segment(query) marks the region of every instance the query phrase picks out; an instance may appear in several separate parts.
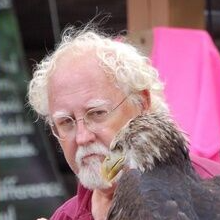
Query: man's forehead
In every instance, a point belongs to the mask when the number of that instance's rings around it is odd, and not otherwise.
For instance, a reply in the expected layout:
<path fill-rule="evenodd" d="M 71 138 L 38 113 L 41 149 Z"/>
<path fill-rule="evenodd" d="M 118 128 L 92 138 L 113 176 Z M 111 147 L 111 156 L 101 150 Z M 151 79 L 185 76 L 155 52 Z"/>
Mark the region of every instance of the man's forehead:
<path fill-rule="evenodd" d="M 88 109 L 99 107 L 104 105 L 108 105 L 112 103 L 112 101 L 110 99 L 106 98 L 99 98 L 95 99 L 91 99 L 87 102 L 85 103 L 83 108 L 87 110 Z M 53 113 L 52 117 L 55 118 L 61 117 L 65 116 L 70 115 L 70 112 L 67 111 L 63 109 L 58 111 L 57 111 Z"/>

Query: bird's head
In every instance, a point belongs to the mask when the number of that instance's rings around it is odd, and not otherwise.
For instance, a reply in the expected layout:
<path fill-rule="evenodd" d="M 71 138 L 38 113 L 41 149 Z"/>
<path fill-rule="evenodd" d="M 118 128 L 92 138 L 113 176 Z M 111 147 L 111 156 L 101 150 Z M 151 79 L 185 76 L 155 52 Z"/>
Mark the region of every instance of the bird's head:
<path fill-rule="evenodd" d="M 151 170 L 159 164 L 164 163 L 179 164 L 183 160 L 189 159 L 188 156 L 187 142 L 183 134 L 167 114 L 157 113 L 149 113 L 147 114 L 140 115 L 128 122 L 117 134 L 110 145 L 110 153 L 105 159 L 102 165 L 102 171 L 103 177 L 109 181 L 113 180 L 121 170 L 128 169 L 138 169 L 142 172 Z"/>

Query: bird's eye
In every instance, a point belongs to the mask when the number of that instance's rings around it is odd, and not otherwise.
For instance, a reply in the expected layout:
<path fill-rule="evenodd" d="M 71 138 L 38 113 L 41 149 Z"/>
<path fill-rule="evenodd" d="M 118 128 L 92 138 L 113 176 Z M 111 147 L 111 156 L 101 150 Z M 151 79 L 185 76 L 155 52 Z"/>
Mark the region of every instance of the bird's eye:
<path fill-rule="evenodd" d="M 115 147 L 115 150 L 123 151 L 123 149 L 122 145 L 117 143 Z"/>

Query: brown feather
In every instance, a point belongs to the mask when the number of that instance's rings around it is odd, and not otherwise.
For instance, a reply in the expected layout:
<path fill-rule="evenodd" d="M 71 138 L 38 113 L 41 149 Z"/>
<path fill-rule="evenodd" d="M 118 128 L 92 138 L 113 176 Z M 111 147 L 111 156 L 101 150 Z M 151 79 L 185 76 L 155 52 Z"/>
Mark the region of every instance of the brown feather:
<path fill-rule="evenodd" d="M 204 220 L 215 220 L 220 219 L 220 177 L 216 177 L 208 180 L 202 180 L 195 172 L 190 161 L 189 154 L 187 147 L 187 142 L 184 135 L 170 117 L 165 114 L 145 114 L 137 117 L 129 122 L 116 136 L 111 146 L 111 153 L 115 153 L 115 147 L 119 145 L 123 148 L 120 150 L 127 154 L 127 167 L 134 163 L 132 160 L 138 164 L 137 169 L 131 169 L 123 174 L 119 182 L 116 190 L 111 208 L 108 215 L 108 220 L 134 220 L 153 219 L 158 220 L 163 219 L 172 220 L 170 219 L 195 220 L 199 219 Z"/>

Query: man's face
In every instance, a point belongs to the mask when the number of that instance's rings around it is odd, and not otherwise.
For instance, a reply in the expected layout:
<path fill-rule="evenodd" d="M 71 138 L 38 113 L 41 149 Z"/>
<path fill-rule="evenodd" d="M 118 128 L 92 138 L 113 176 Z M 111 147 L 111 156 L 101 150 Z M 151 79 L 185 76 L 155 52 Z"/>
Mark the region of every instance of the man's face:
<path fill-rule="evenodd" d="M 53 120 L 61 115 L 70 116 L 74 119 L 78 119 L 83 118 L 85 114 L 95 108 L 99 108 L 101 106 L 110 106 L 112 109 L 120 103 L 126 96 L 116 87 L 99 66 L 98 61 L 94 58 L 94 54 L 89 53 L 85 56 L 76 59 L 67 51 L 58 61 L 56 68 L 49 80 L 48 90 L 49 98 L 49 106 L 50 116 Z M 67 161 L 72 170 L 76 173 L 84 186 L 93 189 L 98 187 L 103 188 L 109 187 L 103 183 L 99 174 L 101 162 L 102 162 L 108 152 L 108 148 L 111 141 L 116 133 L 130 118 L 134 117 L 140 113 L 140 108 L 132 104 L 125 100 L 111 115 L 108 119 L 105 126 L 95 132 L 88 128 L 86 124 L 83 120 L 77 121 L 75 131 L 66 136 L 65 139 L 60 140 L 60 143 Z"/>

